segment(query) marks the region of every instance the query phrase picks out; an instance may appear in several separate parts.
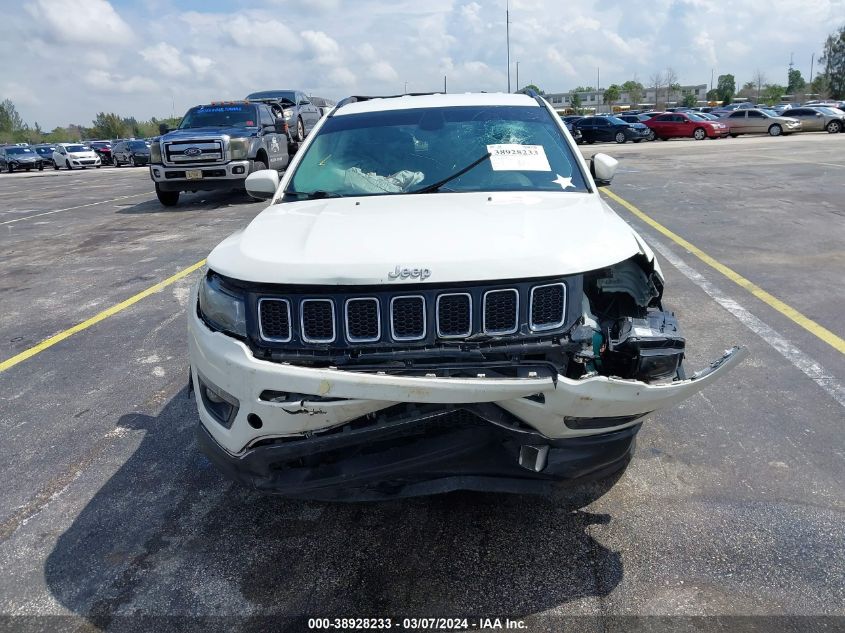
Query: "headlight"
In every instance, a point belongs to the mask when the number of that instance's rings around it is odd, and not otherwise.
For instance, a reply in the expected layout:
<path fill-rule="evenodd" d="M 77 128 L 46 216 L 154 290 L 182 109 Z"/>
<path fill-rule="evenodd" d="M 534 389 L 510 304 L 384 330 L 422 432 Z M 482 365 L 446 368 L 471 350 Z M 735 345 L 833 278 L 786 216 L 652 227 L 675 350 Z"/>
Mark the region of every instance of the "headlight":
<path fill-rule="evenodd" d="M 285 120 L 287 120 L 291 118 L 293 114 L 293 111 L 289 109 L 285 110 L 284 109 L 283 113 Z"/>
<path fill-rule="evenodd" d="M 207 322 L 217 329 L 242 337 L 246 337 L 245 312 L 245 306 L 243 298 L 237 295 L 232 291 L 223 288 L 218 278 L 214 276 L 207 276 L 200 281 L 198 292 L 200 313 Z"/>
<path fill-rule="evenodd" d="M 162 163 L 161 149 L 159 141 L 151 144 L 150 149 L 150 158 L 151 162 Z"/>
<path fill-rule="evenodd" d="M 250 140 L 245 138 L 243 139 L 231 139 L 229 143 L 231 154 L 231 158 L 234 160 L 240 160 L 247 159 L 249 154 Z"/>

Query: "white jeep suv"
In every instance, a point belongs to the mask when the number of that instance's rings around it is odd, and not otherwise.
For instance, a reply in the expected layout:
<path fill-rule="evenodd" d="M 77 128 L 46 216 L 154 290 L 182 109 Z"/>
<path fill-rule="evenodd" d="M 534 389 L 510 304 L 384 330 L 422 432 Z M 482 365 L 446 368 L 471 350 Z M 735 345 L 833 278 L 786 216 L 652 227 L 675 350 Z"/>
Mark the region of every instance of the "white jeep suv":
<path fill-rule="evenodd" d="M 225 240 L 208 256 L 208 271 L 193 294 L 189 316 L 191 376 L 199 411 L 198 443 L 214 463 L 231 477 L 266 491 L 296 497 L 331 499 L 369 499 L 430 494 L 460 489 L 514 492 L 546 492 L 564 483 L 606 478 L 626 467 L 644 416 L 690 397 L 740 361 L 746 350 L 735 347 L 707 368 L 686 378 L 682 366 L 685 342 L 673 314 L 662 307 L 663 277 L 650 247 L 601 200 L 597 187 L 610 182 L 617 162 L 599 154 L 587 165 L 561 120 L 543 99 L 523 94 L 435 95 L 346 99 L 321 120 L 281 179 L 273 170 L 256 172 L 247 179 L 247 191 L 272 203 L 245 228 Z"/>

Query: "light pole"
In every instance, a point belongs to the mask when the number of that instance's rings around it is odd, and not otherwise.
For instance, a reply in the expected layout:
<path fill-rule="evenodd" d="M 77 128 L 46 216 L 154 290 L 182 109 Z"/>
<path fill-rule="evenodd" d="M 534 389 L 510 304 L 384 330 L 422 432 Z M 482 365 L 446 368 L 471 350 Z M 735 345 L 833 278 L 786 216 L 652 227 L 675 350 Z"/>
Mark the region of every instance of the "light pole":
<path fill-rule="evenodd" d="M 510 22 L 509 17 L 509 2 L 506 2 L 506 37 L 507 59 L 507 85 L 508 93 L 512 92 L 511 91 L 510 70 L 510 56 L 509 33 L 509 26 Z"/>
<path fill-rule="evenodd" d="M 519 73 L 519 66 L 520 62 L 516 60 L 515 65 L 516 63 L 516 90 L 518 91 L 520 90 Z"/>
<path fill-rule="evenodd" d="M 407 94 L 407 81 L 405 81 L 404 84 L 404 89 L 403 94 Z"/>

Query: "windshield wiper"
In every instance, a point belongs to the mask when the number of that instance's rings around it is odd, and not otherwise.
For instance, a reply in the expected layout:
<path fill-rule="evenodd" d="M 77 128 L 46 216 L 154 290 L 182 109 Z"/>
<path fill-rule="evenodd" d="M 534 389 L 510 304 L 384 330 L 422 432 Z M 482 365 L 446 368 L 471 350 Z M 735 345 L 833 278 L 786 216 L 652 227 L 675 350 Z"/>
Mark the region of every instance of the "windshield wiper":
<path fill-rule="evenodd" d="M 285 195 L 291 195 L 300 196 L 307 200 L 327 198 L 340 198 L 345 197 L 341 194 L 319 190 L 311 192 L 285 191 Z"/>
<path fill-rule="evenodd" d="M 419 189 L 406 192 L 407 194 L 430 193 L 436 192 L 445 184 L 461 176 L 483 162 L 490 158 L 491 154 L 488 152 L 481 157 L 462 169 L 447 177 L 436 182 Z"/>

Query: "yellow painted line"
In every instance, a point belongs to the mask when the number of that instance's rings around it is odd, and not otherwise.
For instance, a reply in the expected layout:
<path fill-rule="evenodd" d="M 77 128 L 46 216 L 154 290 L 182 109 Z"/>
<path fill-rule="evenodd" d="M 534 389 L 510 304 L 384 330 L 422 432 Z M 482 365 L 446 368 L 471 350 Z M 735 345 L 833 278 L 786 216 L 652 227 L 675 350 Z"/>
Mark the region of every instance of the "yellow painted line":
<path fill-rule="evenodd" d="M 116 201 L 128 199 L 141 196 L 150 195 L 155 191 L 122 196 L 106 200 L 98 201 L 86 204 L 44 212 L 0 222 L 0 225 L 5 225 L 39 217 L 66 211 L 89 207 Z"/>
<path fill-rule="evenodd" d="M 57 334 L 18 354 L 0 363 L 0 373 L 32 357 L 66 339 L 122 311 L 149 296 L 185 277 L 205 265 L 207 260 L 203 259 L 187 268 L 125 300 L 72 327 Z"/>
<path fill-rule="evenodd" d="M 632 204 L 606 188 L 601 190 L 610 198 L 621 205 L 641 220 L 685 249 L 744 289 L 841 353 L 845 354 L 845 340 L 801 313 L 731 269 L 647 215 Z"/>

